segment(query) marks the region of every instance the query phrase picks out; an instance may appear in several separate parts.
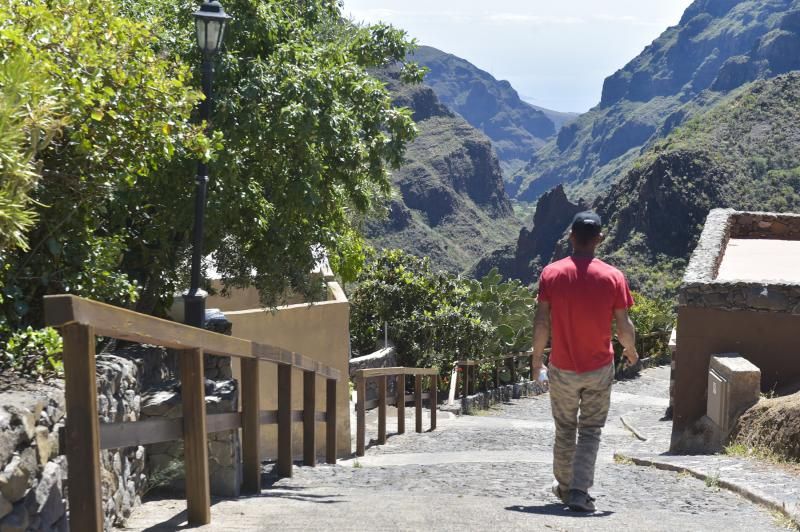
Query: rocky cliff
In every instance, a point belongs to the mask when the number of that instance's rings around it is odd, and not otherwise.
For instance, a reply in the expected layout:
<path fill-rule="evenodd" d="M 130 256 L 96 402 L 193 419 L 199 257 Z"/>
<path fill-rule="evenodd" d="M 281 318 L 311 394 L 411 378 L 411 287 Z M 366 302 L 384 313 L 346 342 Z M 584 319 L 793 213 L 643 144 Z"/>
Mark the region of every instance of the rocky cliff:
<path fill-rule="evenodd" d="M 405 164 L 392 174 L 396 193 L 390 204 L 388 217 L 383 220 L 367 222 L 366 233 L 370 242 L 378 248 L 396 247 L 421 256 L 428 255 L 436 266 L 460 273 L 468 268 L 482 255 L 512 239 L 521 226 L 514 216 L 503 182 L 499 163 L 488 138 L 442 104 L 432 89 L 424 85 L 410 86 L 402 83 L 392 74 L 382 73 L 395 97 L 395 104 L 412 108 L 420 134 L 407 151 Z"/>
<path fill-rule="evenodd" d="M 556 134 L 558 127 L 573 116 L 569 113 L 558 113 L 535 107 L 523 101 L 508 81 L 501 81 L 463 59 L 428 46 L 422 46 L 415 53 L 413 60 L 429 69 L 424 82 L 433 88 L 440 100 L 449 108 L 461 116 L 474 127 L 479 129 L 491 139 L 508 181 L 513 183 L 516 172 L 529 161 L 535 150 Z"/>
<path fill-rule="evenodd" d="M 522 183 L 517 198 L 532 201 L 557 184 L 566 183 L 571 192 L 587 197 L 595 197 L 626 172 L 646 148 L 691 118 L 715 105 L 731 91 L 757 79 L 770 78 L 800 67 L 800 0 L 696 0 L 686 11 L 678 25 L 669 28 L 636 58 L 605 80 L 600 104 L 564 128 L 534 155 L 526 169 L 527 176 Z"/>
<path fill-rule="evenodd" d="M 580 200 L 576 205 L 569 201 L 561 185 L 539 197 L 531 229 L 522 228 L 515 244 L 507 246 L 490 254 L 477 263 L 472 273 L 477 277 L 485 276 L 492 268 L 497 267 L 500 274 L 507 278 L 515 278 L 527 283 L 535 282 L 543 267 L 556 258 L 562 257 L 566 251 L 565 246 L 559 246 L 575 214 L 587 208 L 586 204 Z"/>
<path fill-rule="evenodd" d="M 800 74 L 794 73 L 747 84 L 721 101 L 716 107 L 696 117 L 645 152 L 621 181 L 597 199 L 595 206 L 608 221 L 608 238 L 601 251 L 613 262 L 627 269 L 636 286 L 650 292 L 671 295 L 677 285 L 685 262 L 695 245 L 709 210 L 728 207 L 743 210 L 795 212 L 800 209 L 800 117 Z"/>
<path fill-rule="evenodd" d="M 709 211 L 714 208 L 733 208 L 741 210 L 796 212 L 800 209 L 800 96 L 800 73 L 791 73 L 745 85 L 723 98 L 711 109 L 699 114 L 647 149 L 618 182 L 594 201 L 592 206 L 604 218 L 606 238 L 599 251 L 603 259 L 625 270 L 633 288 L 652 295 L 671 296 L 675 294 L 688 258 L 695 246 Z M 522 229 L 516 244 L 501 248 L 483 259 L 476 269 L 481 273 L 497 265 L 504 274 L 531 282 L 541 267 L 566 252 L 563 241 L 572 215 L 580 206 L 570 203 L 560 185 L 539 198 L 533 230 Z"/>

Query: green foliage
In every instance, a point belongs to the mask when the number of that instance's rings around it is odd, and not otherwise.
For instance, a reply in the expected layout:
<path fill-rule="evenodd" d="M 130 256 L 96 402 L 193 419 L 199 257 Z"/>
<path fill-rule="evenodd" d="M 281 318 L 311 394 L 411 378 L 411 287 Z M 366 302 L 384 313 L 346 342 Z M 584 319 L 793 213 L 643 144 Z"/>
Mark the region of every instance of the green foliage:
<path fill-rule="evenodd" d="M 314 250 L 324 246 L 338 272 L 348 281 L 355 277 L 363 261 L 362 238 L 354 231 L 355 221 L 389 193 L 388 169 L 400 164 L 405 144 L 416 134 L 409 110 L 395 108 L 384 86 L 366 70 L 399 61 L 406 79 L 420 81 L 422 73 L 412 64 L 403 64 L 413 45 L 401 31 L 382 25 L 359 27 L 343 21 L 338 3 L 331 0 L 254 2 L 250 0 L 232 0 L 224 4 L 232 18 L 216 68 L 214 127 L 225 134 L 225 148 L 212 166 L 205 247 L 215 258 L 217 269 L 227 287 L 257 286 L 266 305 L 278 303 L 288 287 L 304 293 L 314 289 L 306 284 L 306 275 L 317 259 Z M 161 13 L 162 46 L 194 65 L 198 61 L 191 13 L 195 5 L 181 0 L 125 2 L 133 17 Z"/>
<path fill-rule="evenodd" d="M 61 356 L 63 347 L 61 338 L 55 329 L 49 327 L 39 330 L 28 327 L 12 334 L 8 340 L 5 348 L 0 354 L 0 370 L 4 371 L 11 370 L 24 375 L 42 378 L 63 376 L 63 362 Z"/>
<path fill-rule="evenodd" d="M 409 111 L 395 108 L 383 84 L 369 75 L 368 69 L 404 60 L 413 45 L 401 31 L 385 26 L 356 27 L 342 21 L 339 4 L 329 0 L 260 2 L 231 0 L 224 7 L 235 18 L 226 32 L 226 45 L 216 64 L 214 136 L 204 136 L 202 125 L 193 125 L 192 115 L 200 99 L 198 57 L 192 16 L 196 3 L 183 1 L 2 0 L 0 7 L 0 79 L 21 69 L 16 85 L 3 81 L 0 115 L 16 119 L 17 137 L 2 135 L 0 160 L 19 160 L 15 167 L 2 166 L 2 175 L 24 172 L 25 186 L 15 189 L 16 229 L 5 234 L 28 238 L 30 246 L 4 256 L 3 311 L 11 327 L 41 323 L 41 296 L 48 293 L 70 292 L 118 304 L 137 304 L 138 311 L 159 313 L 186 281 L 192 230 L 195 160 L 207 160 L 211 168 L 205 244 L 227 286 L 256 285 L 266 304 L 277 303 L 289 287 L 310 292 L 306 278 L 322 245 L 345 280 L 356 276 L 364 257 L 362 238 L 355 230 L 358 219 L 389 191 L 388 168 L 400 164 L 404 146 L 416 133 Z M 33 106 L 24 117 L 15 106 L 14 94 L 31 94 Z M 403 66 L 404 79 L 419 80 L 422 72 L 411 63 Z M 0 190 L 0 225 L 7 215 Z M 42 85 L 29 90 L 26 78 Z M 56 113 L 47 122 L 42 108 Z"/>
<path fill-rule="evenodd" d="M 675 309 L 672 300 L 664 298 L 649 298 L 637 292 L 632 292 L 635 304 L 629 311 L 629 315 L 635 327 L 637 351 L 642 359 L 648 358 L 651 365 L 663 363 L 670 359 L 670 353 L 668 345 L 671 333 L 676 321 Z M 614 344 L 615 352 L 615 364 L 619 370 L 623 365 L 622 352 L 622 346 L 615 340 Z"/>
<path fill-rule="evenodd" d="M 54 97 L 54 88 L 44 74 L 34 67 L 31 55 L 26 49 L 16 49 L 0 56 L 0 261 L 9 250 L 16 248 L 27 250 L 28 246 L 25 232 L 35 223 L 36 215 L 30 204 L 30 194 L 41 176 L 35 161 L 36 155 L 47 146 L 62 125 L 56 116 L 57 103 Z M 0 7 L 0 17 L 5 14 Z"/>
<path fill-rule="evenodd" d="M 433 271 L 427 258 L 419 258 L 398 250 L 383 251 L 370 261 L 351 296 L 351 335 L 354 348 L 363 354 L 372 350 L 382 335 L 384 321 L 389 323 L 389 335 L 398 349 L 399 363 L 412 366 L 438 366 L 445 376 L 457 359 L 480 359 L 529 349 L 532 341 L 532 318 L 534 310 L 534 298 L 532 292 L 517 281 L 505 282 L 495 270 L 480 281 L 467 279 L 441 271 Z"/>
<path fill-rule="evenodd" d="M 400 364 L 411 366 L 439 366 L 444 374 L 456 359 L 482 357 L 492 342 L 492 327 L 481 319 L 479 307 L 473 303 L 469 283 L 460 277 L 441 271 L 432 271 L 428 258 L 419 258 L 399 250 L 387 250 L 370 259 L 358 280 L 358 285 L 351 295 L 351 336 L 354 349 L 365 354 L 374 349 L 383 329 L 384 322 L 388 322 L 390 337 L 396 344 Z"/>
<path fill-rule="evenodd" d="M 505 353 L 527 351 L 532 346 L 533 318 L 535 310 L 535 298 L 533 292 L 516 279 L 505 282 L 495 267 L 482 279 L 468 281 L 471 301 L 477 308 L 482 320 L 492 326 L 493 332 L 487 354 L 498 355 Z"/>
<path fill-rule="evenodd" d="M 188 121 L 200 95 L 189 86 L 189 69 L 171 57 L 156 52 L 152 25 L 120 16 L 116 3 L 85 0 L 34 0 L 0 5 L 0 58 L 28 57 L 34 75 L 52 90 L 47 94 L 60 121 L 60 135 L 44 137 L 50 141 L 34 162 L 42 177 L 32 194 L 39 220 L 27 235 L 31 247 L 9 256 L 4 280 L 5 312 L 12 326 L 41 322 L 41 295 L 54 292 L 70 292 L 120 304 L 131 302 L 137 288 L 130 269 L 120 268 L 126 253 L 148 260 L 151 256 L 143 251 L 167 243 L 148 239 L 148 231 L 172 222 L 171 211 L 159 212 L 159 204 L 175 202 L 191 189 L 170 178 L 164 169 L 169 161 L 207 152 L 208 140 Z M 163 267 L 163 262 L 151 261 L 151 268 Z"/>

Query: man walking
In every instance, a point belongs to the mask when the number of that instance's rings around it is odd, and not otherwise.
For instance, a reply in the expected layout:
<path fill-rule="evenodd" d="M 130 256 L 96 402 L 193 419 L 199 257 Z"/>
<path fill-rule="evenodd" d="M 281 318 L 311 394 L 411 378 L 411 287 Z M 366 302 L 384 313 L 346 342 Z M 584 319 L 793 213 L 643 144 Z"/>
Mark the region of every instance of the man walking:
<path fill-rule="evenodd" d="M 543 366 L 544 351 L 552 334 L 552 347 L 549 362 L 550 397 L 556 430 L 554 448 L 554 494 L 573 510 L 588 512 L 595 511 L 594 499 L 588 492 L 592 486 L 601 432 L 607 418 L 615 369 L 611 339 L 612 321 L 616 321 L 617 336 L 624 349 L 623 355 L 631 365 L 639 361 L 635 345 L 635 330 L 627 312 L 634 303 L 624 275 L 617 269 L 595 258 L 595 250 L 603 238 L 600 216 L 587 210 L 574 216 L 569 239 L 573 249 L 572 256 L 551 264 L 543 270 L 539 283 L 538 307 L 534 321 L 533 351 L 535 379 Z"/>

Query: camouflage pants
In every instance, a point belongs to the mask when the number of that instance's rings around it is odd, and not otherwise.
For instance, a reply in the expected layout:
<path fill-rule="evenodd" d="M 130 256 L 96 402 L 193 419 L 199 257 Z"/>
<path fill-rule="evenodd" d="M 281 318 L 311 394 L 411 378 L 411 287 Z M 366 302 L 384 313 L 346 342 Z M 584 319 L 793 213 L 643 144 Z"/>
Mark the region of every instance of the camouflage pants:
<path fill-rule="evenodd" d="M 550 366 L 549 371 L 551 407 L 556 427 L 554 449 L 554 475 L 562 490 L 575 489 L 587 492 L 593 484 L 596 459 L 600 442 L 601 430 L 605 425 L 610 405 L 610 398 L 615 366 L 611 364 L 598 370 L 585 373 L 577 373 L 563 370 Z"/>

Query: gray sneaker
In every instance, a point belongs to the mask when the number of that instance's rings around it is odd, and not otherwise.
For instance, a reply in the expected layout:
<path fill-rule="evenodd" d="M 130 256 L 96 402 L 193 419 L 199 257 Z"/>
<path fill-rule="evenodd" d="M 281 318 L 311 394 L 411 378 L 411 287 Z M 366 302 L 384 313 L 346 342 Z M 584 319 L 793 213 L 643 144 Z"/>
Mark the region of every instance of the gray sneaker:
<path fill-rule="evenodd" d="M 593 512 L 596 510 L 594 502 L 595 499 L 585 492 L 580 490 L 570 489 L 569 496 L 567 503 L 568 506 L 571 510 L 581 512 Z"/>
<path fill-rule="evenodd" d="M 562 490 L 558 481 L 554 481 L 551 488 L 553 495 L 557 497 L 564 505 L 568 504 L 568 490 Z"/>

